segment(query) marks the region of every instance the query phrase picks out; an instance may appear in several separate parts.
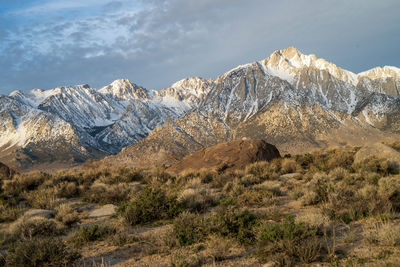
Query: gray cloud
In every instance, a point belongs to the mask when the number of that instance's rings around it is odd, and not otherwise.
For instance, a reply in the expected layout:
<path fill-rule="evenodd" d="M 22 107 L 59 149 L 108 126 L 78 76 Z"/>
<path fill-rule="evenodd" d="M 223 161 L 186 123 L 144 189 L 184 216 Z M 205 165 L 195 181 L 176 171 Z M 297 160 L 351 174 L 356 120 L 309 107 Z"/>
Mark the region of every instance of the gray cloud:
<path fill-rule="evenodd" d="M 110 12 L 111 11 L 115 11 L 120 10 L 123 6 L 123 2 L 119 1 L 112 1 L 103 6 L 103 12 L 106 13 Z"/>
<path fill-rule="evenodd" d="M 88 83 L 98 88 L 118 78 L 127 78 L 146 87 L 160 89 L 184 77 L 193 76 L 214 77 L 238 65 L 267 57 L 272 51 L 294 45 L 305 53 L 313 53 L 352 71 L 357 72 L 379 65 L 399 65 L 400 55 L 397 46 L 400 40 L 400 19 L 397 12 L 400 7 L 398 0 L 389 0 L 384 3 L 374 1 L 316 0 L 281 1 L 263 0 L 242 1 L 238 0 L 145 0 L 108 1 L 98 14 L 49 21 L 45 20 L 0 33 L 0 88 L 0 93 L 7 93 L 14 89 L 49 88 L 69 84 Z"/>

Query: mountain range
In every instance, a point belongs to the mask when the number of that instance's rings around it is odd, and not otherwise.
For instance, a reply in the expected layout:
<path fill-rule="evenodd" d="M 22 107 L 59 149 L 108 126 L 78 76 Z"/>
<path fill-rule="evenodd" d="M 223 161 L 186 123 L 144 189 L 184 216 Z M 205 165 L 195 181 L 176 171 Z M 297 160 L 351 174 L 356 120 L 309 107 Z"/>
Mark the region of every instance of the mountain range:
<path fill-rule="evenodd" d="M 97 90 L 87 85 L 60 87 L 50 90 L 15 91 L 8 95 L 0 96 L 0 161 L 21 169 L 40 164 L 57 163 L 68 164 L 107 157 L 103 161 L 142 165 L 155 164 L 170 164 L 195 151 L 222 142 L 245 137 L 265 140 L 277 146 L 281 153 L 297 153 L 330 146 L 359 145 L 377 140 L 398 139 L 400 135 L 400 69 L 396 67 L 379 67 L 357 74 L 343 69 L 314 55 L 304 55 L 293 47 L 282 50 L 277 50 L 266 59 L 237 67 L 210 81 L 197 77 L 185 79 L 159 91 L 149 90 L 123 79 Z"/>

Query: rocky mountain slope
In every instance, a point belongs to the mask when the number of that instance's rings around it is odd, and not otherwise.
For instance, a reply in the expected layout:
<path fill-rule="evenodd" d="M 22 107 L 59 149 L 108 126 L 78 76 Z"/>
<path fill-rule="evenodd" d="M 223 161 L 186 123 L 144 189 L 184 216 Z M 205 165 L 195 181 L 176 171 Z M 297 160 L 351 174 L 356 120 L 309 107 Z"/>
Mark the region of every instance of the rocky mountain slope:
<path fill-rule="evenodd" d="M 61 87 L 46 91 L 36 89 L 29 91 L 16 91 L 7 96 L 0 96 L 0 159 L 11 166 L 19 168 L 49 162 L 80 162 L 92 158 L 99 158 L 120 152 L 117 156 L 112 156 L 106 160 L 138 164 L 170 164 L 195 151 L 218 143 L 245 137 L 264 140 L 277 146 L 282 153 L 307 151 L 317 148 L 338 145 L 360 145 L 366 142 L 400 137 L 400 69 L 395 67 L 379 67 L 356 75 L 314 55 L 304 55 L 295 48 L 291 48 L 276 51 L 266 59 L 237 67 L 220 76 L 214 81 L 207 81 L 201 78 L 184 79 L 161 91 L 148 90 L 132 83 L 128 80 L 118 80 L 99 90 L 84 85 Z"/>
<path fill-rule="evenodd" d="M 82 85 L 66 87 L 60 87 L 47 91 L 36 89 L 29 91 L 15 91 L 7 96 L 0 96 L 0 148 L 1 154 L 0 159 L 13 166 L 21 168 L 34 164 L 49 162 L 81 162 L 90 158 L 97 158 L 120 151 L 122 147 L 129 145 L 148 135 L 151 130 L 167 121 L 174 121 L 187 112 L 197 107 L 200 102 L 208 92 L 211 84 L 200 78 L 189 78 L 176 83 L 169 88 L 159 91 L 151 91 L 136 85 L 125 79 L 115 81 L 111 84 L 99 90 L 92 88 L 88 85 Z"/>
<path fill-rule="evenodd" d="M 243 137 L 262 139 L 277 146 L 280 151 L 285 153 L 302 152 L 328 146 L 361 145 L 366 142 L 384 139 L 399 138 L 400 130 L 400 100 L 399 96 L 400 80 L 400 69 L 393 67 L 376 68 L 359 74 L 344 70 L 314 55 L 304 55 L 295 48 L 291 47 L 287 49 L 275 51 L 271 56 L 264 60 L 240 66 L 217 78 L 207 96 L 196 110 L 184 116 L 176 122 L 157 129 L 144 139 L 124 149 L 115 157 L 110 157 L 111 162 L 117 158 L 119 162 L 144 164 L 151 159 L 158 164 L 169 164 L 175 162 L 184 156 L 198 150 L 218 143 Z"/>

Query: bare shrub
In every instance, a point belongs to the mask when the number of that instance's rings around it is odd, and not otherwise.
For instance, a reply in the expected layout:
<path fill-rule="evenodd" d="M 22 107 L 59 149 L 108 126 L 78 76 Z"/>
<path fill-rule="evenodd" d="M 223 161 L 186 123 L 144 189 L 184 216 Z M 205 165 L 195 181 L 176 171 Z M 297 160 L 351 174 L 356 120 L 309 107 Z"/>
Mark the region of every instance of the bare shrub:
<path fill-rule="evenodd" d="M 214 178 L 211 183 L 211 186 L 215 188 L 223 188 L 228 182 L 232 181 L 236 178 L 237 178 L 235 174 L 230 173 L 227 173 L 223 174 L 214 176 Z"/>
<path fill-rule="evenodd" d="M 303 223 L 295 223 L 293 217 L 289 217 L 279 223 L 272 223 L 266 222 L 260 225 L 257 230 L 258 250 L 259 256 L 263 259 L 268 259 L 276 257 L 281 257 L 283 256 L 306 263 L 312 262 L 314 260 L 320 255 L 321 244 L 316 235 L 316 230 Z"/>
<path fill-rule="evenodd" d="M 266 204 L 268 205 L 276 202 L 275 199 L 276 196 L 279 195 L 272 191 L 271 191 L 264 187 L 257 187 L 259 188 L 254 188 L 245 191 L 237 197 L 237 204 L 240 206 L 262 206 Z"/>
<path fill-rule="evenodd" d="M 329 176 L 334 180 L 336 181 L 344 179 L 348 173 L 348 171 L 342 167 L 337 167 L 335 168 L 329 172 Z"/>
<path fill-rule="evenodd" d="M 56 214 L 55 219 L 61 222 L 67 226 L 70 226 L 80 221 L 79 215 L 77 211 L 72 208 L 71 205 L 67 204 L 61 204 L 56 210 L 57 213 Z"/>
<path fill-rule="evenodd" d="M 230 254 L 231 249 L 235 247 L 235 244 L 237 247 L 234 240 L 224 238 L 219 235 L 211 234 L 208 238 L 206 242 L 206 249 L 205 254 L 206 252 L 206 258 L 212 258 L 214 262 L 215 261 L 221 261 L 227 258 Z"/>
<path fill-rule="evenodd" d="M 224 187 L 223 186 L 223 191 L 224 193 L 229 195 L 230 196 L 237 196 L 241 194 L 245 191 L 245 187 L 241 184 L 240 183 L 238 179 L 235 180 L 227 183 L 226 183 Z"/>
<path fill-rule="evenodd" d="M 7 222 L 11 222 L 17 220 L 19 216 L 23 214 L 23 213 L 26 209 L 22 207 L 16 206 L 12 206 L 5 204 L 1 204 L 0 202 L 0 223 Z"/>
<path fill-rule="evenodd" d="M 79 189 L 76 182 L 69 182 L 65 181 L 58 184 L 57 185 L 55 189 L 55 193 L 57 197 L 62 198 L 71 198 L 79 196 Z"/>
<path fill-rule="evenodd" d="M 258 184 L 264 181 L 264 178 L 261 176 L 252 175 L 250 174 L 251 175 L 246 175 L 240 178 L 240 183 L 246 187 L 251 185 Z"/>
<path fill-rule="evenodd" d="M 375 173 L 371 172 L 373 173 L 367 172 L 369 173 L 363 173 L 364 177 L 364 180 L 368 183 L 372 185 L 378 185 L 378 182 L 382 176 L 383 175 L 377 174 L 379 173 Z"/>
<path fill-rule="evenodd" d="M 400 176 L 395 176 L 397 177 L 385 177 L 380 179 L 378 183 L 378 192 L 379 196 L 385 199 L 392 200 L 400 200 L 400 182 L 399 180 Z"/>
<path fill-rule="evenodd" d="M 390 222 L 385 222 L 379 221 L 374 223 L 368 228 L 370 229 L 365 229 L 364 236 L 366 237 L 367 241 L 373 244 L 376 244 L 384 246 L 399 246 L 400 244 L 400 225 Z"/>
<path fill-rule="evenodd" d="M 53 209 L 60 204 L 60 200 L 57 196 L 54 188 L 43 188 L 43 189 L 27 192 L 24 195 L 25 197 L 28 201 L 31 207 L 36 208 L 52 210 Z"/>
<path fill-rule="evenodd" d="M 59 229 L 54 221 L 43 217 L 32 217 L 27 219 L 23 218 L 10 227 L 10 233 L 21 238 L 26 238 L 30 239 L 34 237 L 47 236 L 52 236 L 56 235 L 60 232 Z"/>
<path fill-rule="evenodd" d="M 267 171 L 268 173 L 269 162 L 265 161 L 260 161 L 262 162 L 258 162 L 247 165 L 245 171 L 246 174 L 249 174 L 260 177 L 264 176 Z"/>
<path fill-rule="evenodd" d="M 296 223 L 301 223 L 301 222 L 305 223 L 313 228 L 318 229 L 320 229 L 326 227 L 331 223 L 330 219 L 319 211 L 308 211 L 310 212 L 303 213 L 297 216 L 295 220 L 296 220 Z"/>
<path fill-rule="evenodd" d="M 390 212 L 398 201 L 391 202 L 391 200 L 379 195 L 375 186 L 368 184 L 358 190 L 348 186 L 336 187 L 334 192 L 329 194 L 329 200 L 322 207 L 322 212 L 333 220 L 339 220 L 345 223 L 349 223 L 371 215 L 378 215 Z"/>
<path fill-rule="evenodd" d="M 25 174 L 21 174 L 14 176 L 13 180 L 15 180 L 22 191 L 33 190 L 39 187 L 45 180 L 50 178 L 51 176 L 48 174 L 41 172 L 32 172 Z"/>
<path fill-rule="evenodd" d="M 313 191 L 306 191 L 300 199 L 303 206 L 314 205 L 319 203 L 321 199 L 317 193 Z"/>
<path fill-rule="evenodd" d="M 282 174 L 293 173 L 300 172 L 302 168 L 301 168 L 300 164 L 297 163 L 294 159 L 286 158 L 282 160 L 281 171 Z"/>
<path fill-rule="evenodd" d="M 270 192 L 275 196 L 281 196 L 282 194 L 281 187 L 282 185 L 280 181 L 273 180 L 275 181 L 266 181 L 261 184 L 254 186 L 255 189 L 262 189 L 266 190 Z"/>
<path fill-rule="evenodd" d="M 220 196 L 215 191 L 204 186 L 199 186 L 195 188 L 188 188 L 182 191 L 179 196 L 178 199 L 184 206 L 192 211 L 203 211 L 212 206 L 218 203 Z"/>
<path fill-rule="evenodd" d="M 72 242 L 74 245 L 78 247 L 89 243 L 94 241 L 103 240 L 107 237 L 114 235 L 116 232 L 116 230 L 114 226 L 110 224 L 102 223 L 104 224 L 95 224 L 82 226 L 75 232 L 69 237 L 69 242 Z"/>
<path fill-rule="evenodd" d="M 280 173 L 281 169 L 281 165 L 282 161 L 280 158 L 275 158 L 277 159 L 274 159 L 270 162 L 268 170 L 269 174 Z"/>
<path fill-rule="evenodd" d="M 203 186 L 202 180 L 199 178 L 195 178 L 188 180 L 186 183 L 185 188 L 191 188 L 193 189 Z"/>
<path fill-rule="evenodd" d="M 22 240 L 17 242 L 12 246 L 10 248 L 7 254 L 6 261 L 6 266 L 65 266 L 72 263 L 81 256 L 74 250 L 67 248 L 64 242 L 60 239 L 48 237 L 46 238 L 37 238 L 29 240 Z"/>
<path fill-rule="evenodd" d="M 338 167 L 344 168 L 345 169 L 349 169 L 353 163 L 354 161 L 354 157 L 355 151 L 351 150 L 341 149 L 336 149 L 328 151 L 327 170 L 334 169 Z"/>
<path fill-rule="evenodd" d="M 229 208 L 219 213 L 213 213 L 207 218 L 207 222 L 209 222 L 209 227 L 211 228 L 211 232 L 234 238 L 241 244 L 249 244 L 254 242 L 254 237 L 253 227 L 255 226 L 257 218 L 255 214 L 246 209 Z"/>
<path fill-rule="evenodd" d="M 204 263 L 204 259 L 197 254 L 189 254 L 187 251 L 183 251 L 179 250 L 174 252 L 169 256 L 169 266 L 176 267 L 186 266 L 191 267 L 195 267 L 200 266 Z"/>
<path fill-rule="evenodd" d="M 112 245 L 120 247 L 126 245 L 124 244 L 129 244 L 134 242 L 137 241 L 137 238 L 133 237 L 135 236 L 130 235 L 128 231 L 119 231 L 109 237 L 109 241 Z"/>
<path fill-rule="evenodd" d="M 49 175 L 44 173 L 38 172 L 33 172 L 26 174 L 18 174 L 13 177 L 13 179 L 3 181 L 2 189 L 4 195 L 12 197 L 18 197 L 25 192 L 35 190 L 47 179 L 50 177 Z"/>
<path fill-rule="evenodd" d="M 301 190 L 294 190 L 295 191 L 291 191 L 289 194 L 290 198 L 293 200 L 298 200 L 304 196 L 304 192 Z M 309 204 L 305 204 L 303 205 L 307 205 Z"/>
<path fill-rule="evenodd" d="M 371 199 L 371 200 L 377 196 L 377 191 L 378 187 L 373 185 L 367 185 L 359 189 L 357 193 L 360 198 L 367 199 Z"/>
<path fill-rule="evenodd" d="M 205 223 L 203 218 L 193 213 L 184 212 L 174 219 L 173 226 L 173 231 L 180 246 L 192 245 L 193 244 L 200 241 L 205 238 L 206 232 Z"/>
<path fill-rule="evenodd" d="M 176 178 L 176 177 L 170 173 L 166 172 L 165 169 L 161 168 L 153 168 L 151 172 L 151 174 L 148 178 L 148 183 L 151 184 L 156 185 L 165 183 L 168 181 L 177 179 Z"/>
<path fill-rule="evenodd" d="M 122 218 L 130 225 L 143 224 L 151 222 L 162 219 L 170 219 L 174 217 L 181 212 L 182 208 L 182 204 L 178 202 L 176 196 L 167 196 L 164 191 L 159 188 L 146 187 L 141 190 L 136 198 L 129 202 L 121 206 L 118 211 Z"/>
<path fill-rule="evenodd" d="M 392 162 L 391 162 L 387 159 L 379 159 L 375 157 L 371 157 L 366 159 L 359 163 L 353 165 L 352 167 L 359 172 L 371 172 L 378 173 L 385 176 L 391 174 L 397 174 L 398 172 L 398 166 Z"/>
<path fill-rule="evenodd" d="M 118 204 L 122 202 L 130 199 L 131 189 L 133 188 L 126 184 L 118 184 L 108 185 L 95 182 L 84 194 L 84 200 L 91 202 L 105 204 Z M 136 191 L 136 187 L 132 189 Z"/>
<path fill-rule="evenodd" d="M 330 192 L 332 192 L 332 186 L 329 180 L 329 178 L 326 174 L 321 172 L 316 172 L 311 180 L 308 185 L 308 190 L 304 192 L 304 194 L 301 199 L 303 205 L 314 205 L 319 203 L 328 201 Z"/>

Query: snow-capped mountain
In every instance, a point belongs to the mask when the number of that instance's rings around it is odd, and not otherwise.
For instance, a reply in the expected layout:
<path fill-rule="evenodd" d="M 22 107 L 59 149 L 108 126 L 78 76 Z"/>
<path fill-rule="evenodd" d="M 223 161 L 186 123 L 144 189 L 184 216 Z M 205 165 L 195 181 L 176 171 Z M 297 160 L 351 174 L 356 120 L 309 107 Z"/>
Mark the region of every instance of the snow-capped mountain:
<path fill-rule="evenodd" d="M 276 145 L 283 152 L 303 151 L 333 145 L 356 145 L 369 140 L 394 137 L 398 138 L 400 133 L 400 100 L 399 96 L 400 80 L 400 69 L 395 67 L 379 67 L 356 75 L 314 55 L 304 55 L 295 48 L 291 47 L 283 50 L 277 50 L 264 60 L 239 66 L 218 77 L 214 82 L 195 77 L 182 80 L 165 89 L 159 91 L 149 90 L 134 84 L 126 79 L 117 80 L 101 89 L 97 90 L 87 85 L 60 87 L 50 90 L 16 91 L 7 96 L 0 96 L 0 150 L 3 154 L 0 158 L 13 166 L 46 161 L 50 158 L 74 161 L 82 161 L 89 158 L 98 158 L 124 150 L 116 156 L 121 162 L 148 163 L 174 161 L 187 154 L 217 143 L 241 137 L 260 138 Z M 18 159 L 15 164 L 10 164 L 10 159 Z"/>
<path fill-rule="evenodd" d="M 241 137 L 260 138 L 276 145 L 283 152 L 303 152 L 322 147 L 342 145 L 360 145 L 368 141 L 400 137 L 400 99 L 398 94 L 400 69 L 395 67 L 378 68 L 358 74 L 340 68 L 334 64 L 318 58 L 314 55 L 304 55 L 295 48 L 291 47 L 287 49 L 275 51 L 271 56 L 264 60 L 236 67 L 216 79 L 209 93 L 197 109 L 185 115 L 174 124 L 157 129 L 144 139 L 126 148 L 116 156 L 120 162 L 145 164 L 150 158 L 161 164 L 168 163 L 204 147 Z"/>
<path fill-rule="evenodd" d="M 136 85 L 125 79 L 117 80 L 105 87 L 97 90 L 87 85 L 60 87 L 50 90 L 35 89 L 28 91 L 15 91 L 7 96 L 1 96 L 0 101 L 0 148 L 8 158 L 15 156 L 17 150 L 21 153 L 31 155 L 23 162 L 41 160 L 34 154 L 36 150 L 44 148 L 41 142 L 46 142 L 49 154 L 56 154 L 60 151 L 69 150 L 67 160 L 74 159 L 84 160 L 88 158 L 102 156 L 120 151 L 122 147 L 129 145 L 148 135 L 150 131 L 167 120 L 174 121 L 187 112 L 197 107 L 201 100 L 208 92 L 210 88 L 210 83 L 200 78 L 188 78 L 160 91 L 151 91 Z M 64 145 L 63 150 L 58 146 Z"/>

